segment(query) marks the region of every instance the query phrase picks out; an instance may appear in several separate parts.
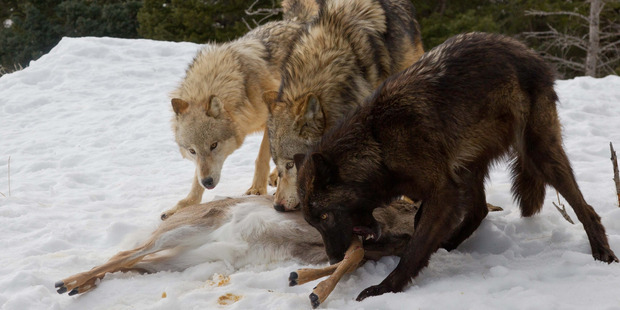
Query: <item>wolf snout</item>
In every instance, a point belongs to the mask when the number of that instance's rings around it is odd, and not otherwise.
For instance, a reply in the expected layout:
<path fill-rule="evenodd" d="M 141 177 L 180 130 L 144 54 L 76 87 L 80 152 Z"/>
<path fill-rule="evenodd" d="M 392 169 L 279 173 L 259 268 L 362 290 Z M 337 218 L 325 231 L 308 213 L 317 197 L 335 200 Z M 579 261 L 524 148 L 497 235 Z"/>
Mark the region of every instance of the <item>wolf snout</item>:
<path fill-rule="evenodd" d="M 279 212 L 285 212 L 286 210 L 285 211 L 285 206 L 281 204 L 276 203 L 275 205 L 274 203 L 274 209 Z"/>
<path fill-rule="evenodd" d="M 214 181 L 212 177 L 208 177 L 201 180 L 202 185 L 207 189 L 213 189 L 215 186 Z"/>
<path fill-rule="evenodd" d="M 287 207 L 284 203 L 280 203 L 276 202 L 275 204 L 274 202 L 274 209 L 280 212 L 293 211 L 298 210 L 300 209 L 300 205 L 298 204 L 292 207 Z"/>

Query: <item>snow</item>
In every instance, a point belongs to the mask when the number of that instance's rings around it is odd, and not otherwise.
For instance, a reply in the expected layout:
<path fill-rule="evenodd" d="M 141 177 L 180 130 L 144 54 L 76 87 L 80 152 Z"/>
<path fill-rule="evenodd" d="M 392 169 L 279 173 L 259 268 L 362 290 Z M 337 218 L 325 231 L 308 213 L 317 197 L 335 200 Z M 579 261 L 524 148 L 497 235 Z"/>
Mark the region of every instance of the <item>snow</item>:
<path fill-rule="evenodd" d="M 236 270 L 224 262 L 203 263 L 181 272 L 164 272 L 148 275 L 118 273 L 106 276 L 96 290 L 80 296 L 57 295 L 53 282 L 98 265 L 120 250 L 128 249 L 147 236 L 159 224 L 159 215 L 187 194 L 193 175 L 193 164 L 181 158 L 170 128 L 171 111 L 168 95 L 180 81 L 200 44 L 85 37 L 63 39 L 53 50 L 23 70 L 0 77 L 0 257 L 0 304 L 3 309 L 310 309 L 308 295 L 315 283 L 288 288 L 288 272 L 303 266 L 290 262 L 267 265 L 249 265 Z M 511 197 L 509 177 L 503 163 L 494 169 L 487 184 L 488 202 L 504 207 L 505 211 L 490 213 L 476 233 L 454 252 L 437 251 L 429 265 L 402 294 L 388 294 L 358 302 L 353 300 L 361 290 L 384 279 L 397 264 L 398 258 L 388 257 L 368 263 L 340 282 L 321 309 L 564 309 L 620 309 L 620 264 L 609 265 L 592 259 L 586 234 L 580 224 L 571 225 L 551 206 L 557 195 L 550 189 L 541 215 L 522 219 Z M 610 140 L 620 149 L 620 76 L 597 79 L 584 77 L 557 82 L 566 149 L 586 200 L 596 209 L 606 227 L 611 247 L 620 255 L 620 210 L 617 206 L 609 152 Z M 241 195 L 250 185 L 261 135 L 248 136 L 244 145 L 226 160 L 218 188 L 206 192 L 203 201 L 226 195 Z M 216 304 L 219 297 L 228 294 L 240 296 L 240 300 L 225 306 Z M 218 274 L 231 275 L 229 284 L 217 287 Z M 567 213 L 577 220 L 570 207 Z M 10 160 L 10 197 L 9 192 L 9 156 Z"/>

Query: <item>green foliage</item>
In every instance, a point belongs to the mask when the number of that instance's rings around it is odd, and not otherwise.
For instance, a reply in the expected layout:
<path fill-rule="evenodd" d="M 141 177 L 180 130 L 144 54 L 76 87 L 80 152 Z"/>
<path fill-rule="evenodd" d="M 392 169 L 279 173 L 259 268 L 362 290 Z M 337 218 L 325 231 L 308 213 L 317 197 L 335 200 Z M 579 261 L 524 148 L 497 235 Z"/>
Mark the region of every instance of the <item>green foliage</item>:
<path fill-rule="evenodd" d="M 29 0 L 0 0 L 0 22 L 10 18 L 13 24 L 10 28 L 0 27 L 0 66 L 5 69 L 22 66 L 46 53 L 64 36 L 110 36 L 126 38 L 145 38 L 174 41 L 188 41 L 202 43 L 211 41 L 224 42 L 239 37 L 258 24 L 252 21 L 263 17 L 247 16 L 246 11 L 256 0 Z M 589 8 L 587 1 L 563 0 L 411 0 L 417 9 L 425 49 L 430 49 L 456 34 L 464 32 L 479 31 L 500 33 L 520 38 L 536 50 L 570 59 L 583 59 L 585 51 L 575 48 L 559 49 L 537 39 L 526 39 L 523 33 L 548 30 L 551 24 L 557 31 L 586 38 L 589 30 L 579 18 L 564 16 L 526 16 L 525 10 L 556 11 L 576 12 L 587 16 Z M 601 25 L 613 25 L 615 33 L 620 33 L 620 0 L 608 1 L 601 17 Z M 279 0 L 259 0 L 253 8 L 270 8 L 279 7 Z M 577 72 L 566 72 L 566 76 L 575 76 Z M 620 64 L 614 64 L 616 71 L 620 70 Z M 279 15 L 270 18 L 276 19 Z"/>
<path fill-rule="evenodd" d="M 423 42 L 426 51 L 443 42 L 448 38 L 461 32 L 479 31 L 500 33 L 518 38 L 525 42 L 534 49 L 546 54 L 581 62 L 585 59 L 585 51 L 574 47 L 565 47 L 551 46 L 545 41 L 538 39 L 526 38 L 523 33 L 532 32 L 548 31 L 550 25 L 559 32 L 586 39 L 588 35 L 588 28 L 583 20 L 575 17 L 565 16 L 527 16 L 525 11 L 532 10 L 554 12 L 562 11 L 573 12 L 588 16 L 589 8 L 587 1 L 559 0 L 475 0 L 468 1 L 432 0 L 411 0 L 418 11 L 418 18 L 421 25 Z M 620 0 L 608 1 L 601 17 L 601 25 L 615 25 L 615 32 L 620 34 Z M 584 73 L 562 68 L 560 73 L 565 77 L 573 77 Z"/>
<path fill-rule="evenodd" d="M 442 15 L 438 13 L 434 13 L 420 21 L 421 25 L 424 45 L 427 50 L 440 44 L 450 37 L 459 33 L 475 31 L 488 32 L 500 32 L 500 28 L 491 15 L 481 16 L 475 9 L 470 9 L 458 14 L 458 18 L 453 18 L 446 15 Z"/>
<path fill-rule="evenodd" d="M 46 53 L 64 36 L 110 36 L 128 38 L 139 38 L 137 30 L 138 25 L 136 15 L 141 6 L 141 1 L 137 0 L 112 1 L 108 0 L 91 1 L 72 0 L 32 0 L 28 1 L 2 1 L 2 20 L 9 19 L 13 22 L 9 28 L 4 27 L 0 28 L 0 67 L 11 68 L 15 66 L 26 66 L 29 61 L 37 58 Z"/>
<path fill-rule="evenodd" d="M 521 32 L 546 30 L 548 21 L 544 18 L 524 15 L 526 10 L 558 11 L 578 11 L 583 14 L 584 6 L 581 2 L 562 0 L 489 0 L 455 1 L 444 0 L 446 4 L 442 9 L 437 0 L 412 0 L 418 11 L 418 15 L 422 30 L 422 34 L 425 48 L 429 49 L 441 43 L 451 36 L 464 32 L 479 31 L 500 33 L 517 37 Z M 576 27 L 580 24 L 566 17 L 557 17 L 559 30 Z"/>
<path fill-rule="evenodd" d="M 144 4 L 138 15 L 140 35 L 146 38 L 161 40 L 180 41 L 188 41 L 200 43 L 211 41 L 223 42 L 231 40 L 244 34 L 249 30 L 244 22 L 244 18 L 252 27 L 254 26 L 246 16 L 245 10 L 255 1 L 251 0 L 206 1 L 202 0 L 144 0 Z M 261 0 L 254 6 L 260 8 L 271 8 L 275 3 L 270 0 Z"/>

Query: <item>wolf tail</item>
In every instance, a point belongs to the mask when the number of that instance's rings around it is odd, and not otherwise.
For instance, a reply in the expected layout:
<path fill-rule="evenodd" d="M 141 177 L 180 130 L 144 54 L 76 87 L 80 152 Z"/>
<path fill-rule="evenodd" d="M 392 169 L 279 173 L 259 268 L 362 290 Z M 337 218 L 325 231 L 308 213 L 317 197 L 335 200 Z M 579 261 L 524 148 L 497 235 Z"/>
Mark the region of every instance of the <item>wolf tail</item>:
<path fill-rule="evenodd" d="M 332 0 L 330 1 L 323 1 L 320 6 L 317 23 L 331 30 L 332 33 L 337 33 L 345 37 L 353 38 L 352 42 L 365 40 L 354 39 L 361 34 L 375 33 L 378 37 L 387 31 L 385 12 L 379 2 L 374 0 Z"/>
<path fill-rule="evenodd" d="M 316 0 L 282 0 L 283 16 L 284 20 L 293 20 L 303 22 L 308 22 L 314 19 L 318 14 L 319 9 L 319 5 Z"/>

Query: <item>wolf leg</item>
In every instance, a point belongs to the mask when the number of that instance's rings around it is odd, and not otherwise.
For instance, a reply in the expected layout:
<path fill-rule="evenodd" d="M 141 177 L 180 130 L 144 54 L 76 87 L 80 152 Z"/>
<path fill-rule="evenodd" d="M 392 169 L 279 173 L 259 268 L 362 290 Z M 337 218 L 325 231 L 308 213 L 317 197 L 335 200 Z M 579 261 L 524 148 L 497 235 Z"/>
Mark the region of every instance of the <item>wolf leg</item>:
<path fill-rule="evenodd" d="M 463 174 L 459 175 L 461 178 L 461 184 L 462 188 L 460 194 L 459 203 L 459 207 L 465 211 L 463 219 L 458 228 L 453 232 L 451 237 L 447 241 L 443 243 L 441 247 L 449 251 L 453 250 L 457 247 L 473 233 L 479 226 L 488 213 L 488 209 L 484 189 L 484 177 L 486 174 L 486 168 L 481 171 L 471 172 L 468 170 Z"/>
<path fill-rule="evenodd" d="M 526 160 L 537 169 L 545 183 L 552 185 L 568 202 L 583 225 L 589 240 L 594 258 L 608 263 L 618 262 L 618 259 L 610 248 L 604 228 L 600 221 L 600 217 L 591 206 L 587 204 L 577 184 L 569 161 L 563 149 L 559 122 L 554 103 L 546 102 L 542 97 L 533 107 L 528 124 L 525 129 L 522 156 Z"/>
<path fill-rule="evenodd" d="M 271 159 L 269 141 L 267 127 L 264 132 L 259 151 L 257 158 L 255 162 L 255 171 L 252 186 L 246 191 L 245 195 L 262 195 L 267 194 L 267 181 L 268 183 L 270 165 L 269 164 Z"/>
<path fill-rule="evenodd" d="M 278 175 L 277 168 L 274 168 L 270 174 L 269 173 L 268 182 L 269 186 L 273 187 L 277 187 L 278 185 Z"/>
<path fill-rule="evenodd" d="M 550 146 L 545 150 L 539 153 L 535 161 L 544 175 L 547 182 L 559 191 L 571 206 L 580 221 L 583 225 L 589 240 L 591 246 L 592 254 L 595 259 L 609 263 L 614 262 L 618 262 L 618 259 L 610 248 L 608 242 L 607 237 L 599 216 L 592 207 L 585 201 L 581 192 L 578 187 L 568 160 L 560 144 L 554 146 Z"/>
<path fill-rule="evenodd" d="M 431 256 L 450 235 L 450 233 L 459 222 L 460 218 L 456 215 L 460 214 L 458 207 L 459 190 L 455 183 L 446 180 L 446 184 L 434 191 L 430 198 L 423 200 L 422 205 L 417 212 L 422 212 L 419 216 L 415 230 L 404 252 L 398 265 L 380 284 L 367 288 L 358 295 L 357 300 L 360 301 L 368 297 L 380 295 L 389 292 L 398 292 L 402 291 L 405 285 L 410 282 L 412 278 L 416 277 L 419 273 L 428 263 Z"/>
<path fill-rule="evenodd" d="M 198 168 L 196 168 L 195 175 L 193 179 L 192 186 L 190 192 L 187 197 L 179 201 L 176 206 L 168 210 L 161 214 L 161 219 L 164 220 L 168 218 L 179 210 L 188 206 L 200 203 L 202 199 L 203 194 L 205 190 L 203 186 L 199 183 L 198 178 L 199 173 Z"/>

